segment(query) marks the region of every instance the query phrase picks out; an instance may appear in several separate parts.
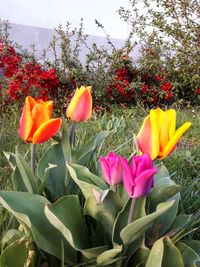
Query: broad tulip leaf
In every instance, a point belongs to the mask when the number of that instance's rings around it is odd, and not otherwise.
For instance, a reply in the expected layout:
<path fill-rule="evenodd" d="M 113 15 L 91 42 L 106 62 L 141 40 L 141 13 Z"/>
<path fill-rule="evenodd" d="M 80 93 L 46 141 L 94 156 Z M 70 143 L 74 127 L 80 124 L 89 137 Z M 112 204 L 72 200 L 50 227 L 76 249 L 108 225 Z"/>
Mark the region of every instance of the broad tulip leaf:
<path fill-rule="evenodd" d="M 162 263 L 164 252 L 164 247 L 163 238 L 160 239 L 156 241 L 151 249 L 149 256 L 146 263 L 145 267 L 162 267 Z"/>
<path fill-rule="evenodd" d="M 163 241 L 164 243 L 164 254 L 162 263 L 162 267 L 184 267 L 184 264 L 182 256 L 179 250 L 173 243 L 170 239 L 169 237 L 164 237 Z"/>
<path fill-rule="evenodd" d="M 111 190 L 107 190 L 102 200 L 98 200 L 93 196 L 88 197 L 86 200 L 84 208 L 84 214 L 92 217 L 103 224 L 106 232 L 107 231 L 112 236 L 112 232 L 113 226 L 119 211 L 122 209 L 122 204 L 120 199 L 118 195 L 112 191 Z"/>
<path fill-rule="evenodd" d="M 118 246 L 114 248 L 106 251 L 101 254 L 97 257 L 97 264 L 100 266 L 110 266 L 108 265 L 112 264 L 117 261 L 121 259 L 120 258 L 119 254 L 121 253 L 122 249 L 122 247 L 120 246 Z"/>
<path fill-rule="evenodd" d="M 120 236 L 123 242 L 124 246 L 127 246 L 136 240 L 140 237 L 148 230 L 152 223 L 154 221 L 159 217 L 166 212 L 174 205 L 174 201 L 172 201 L 168 202 L 162 203 L 158 205 L 156 211 L 135 221 L 134 221 L 128 225 L 121 231 Z"/>
<path fill-rule="evenodd" d="M 178 193 L 168 200 L 170 201 L 174 201 L 174 205 L 167 211 L 156 219 L 153 223 L 152 229 L 154 229 L 148 234 L 153 235 L 156 235 L 156 239 L 163 236 L 170 228 L 174 221 L 177 215 L 178 208 L 180 196 L 180 193 Z M 153 240 L 155 238 L 152 236 Z M 155 230 L 156 228 L 156 232 Z"/>
<path fill-rule="evenodd" d="M 48 200 L 42 196 L 36 195 L 31 194 L 26 192 L 16 192 L 12 191 L 8 192 L 4 191 L 0 191 L 0 203 L 9 211 L 15 216 L 17 220 L 26 225 L 32 232 L 35 241 L 38 246 L 39 247 L 51 255 L 61 258 L 61 242 L 63 239 L 65 249 L 68 253 L 65 254 L 65 260 L 70 264 L 74 264 L 76 261 L 76 254 L 74 250 L 65 240 L 60 232 L 53 226 L 49 222 L 46 217 L 44 212 L 44 208 L 46 204 L 50 204 Z"/>
<path fill-rule="evenodd" d="M 87 166 L 91 159 L 93 155 L 102 144 L 106 137 L 108 137 L 111 132 L 112 131 L 108 131 L 104 130 L 106 131 L 100 131 L 102 132 L 98 133 L 96 137 L 91 139 L 88 143 L 84 144 L 80 149 L 75 151 L 73 154 L 73 162 L 74 162 L 80 165 Z"/>
<path fill-rule="evenodd" d="M 19 170 L 17 166 L 16 166 L 12 174 L 11 173 L 11 178 L 13 186 L 16 191 L 26 192 L 28 191 L 23 179 Z"/>
<path fill-rule="evenodd" d="M 153 188 L 148 196 L 149 199 L 150 197 L 150 201 L 151 209 L 155 209 L 156 206 L 160 203 L 167 201 L 178 192 L 180 191 L 180 186 L 176 185 L 168 185 L 170 186 L 165 185 L 161 185 Z"/>
<path fill-rule="evenodd" d="M 154 187 L 160 186 L 161 185 L 165 185 L 167 186 L 171 185 L 175 185 L 175 183 L 170 177 L 169 172 L 166 167 L 162 164 L 158 166 L 156 166 L 158 170 L 157 174 L 155 175 L 154 176 Z"/>
<path fill-rule="evenodd" d="M 197 267 L 196 262 L 200 261 L 200 257 L 193 249 L 182 242 L 178 242 L 177 247 L 182 255 L 184 262 L 184 267 Z"/>
<path fill-rule="evenodd" d="M 199 256 L 200 258 L 200 240 L 183 240 L 185 241 L 181 243 L 183 243 L 194 250 Z"/>
<path fill-rule="evenodd" d="M 89 247 L 88 236 L 81 209 L 82 209 L 79 202 L 78 196 L 72 195 L 68 196 L 65 196 L 61 198 L 56 202 L 54 204 L 45 206 L 45 213 L 46 217 L 51 224 L 59 231 L 70 244 L 74 248 L 77 250 L 85 249 Z"/>
<path fill-rule="evenodd" d="M 114 224 L 113 231 L 113 242 L 117 243 L 118 244 L 122 244 L 122 240 L 120 236 L 120 233 L 123 228 L 127 226 L 128 219 L 131 203 L 131 199 L 128 199 L 123 208 L 118 214 L 118 215 Z M 145 198 L 140 198 L 136 199 L 135 208 L 134 207 L 135 212 L 134 213 L 133 220 L 136 220 L 144 216 L 145 216 L 145 208 L 146 198 L 144 197 Z"/>
<path fill-rule="evenodd" d="M 177 215 L 173 223 L 170 228 L 170 232 L 172 231 L 176 231 L 182 229 L 184 229 L 189 223 L 192 217 L 192 215 L 180 214 L 178 215 Z"/>
<path fill-rule="evenodd" d="M 14 170 L 16 165 L 16 155 L 15 154 L 10 152 L 4 152 L 6 151 L 3 152 L 9 163 L 12 169 Z"/>
<path fill-rule="evenodd" d="M 46 187 L 53 196 L 56 199 L 66 194 L 66 186 L 68 182 L 67 172 L 66 165 L 66 161 L 63 153 L 61 141 L 60 143 L 54 144 L 45 152 L 39 162 L 38 167 L 38 174 L 41 180 L 42 180 L 45 174 L 45 170 L 49 167 L 49 163 L 50 164 L 56 165 L 56 167 L 49 170 L 48 175 Z"/>
<path fill-rule="evenodd" d="M 21 175 L 21 177 L 25 186 L 27 190 L 27 192 L 32 193 L 37 193 L 38 188 L 37 187 L 37 179 L 35 175 L 33 173 L 31 169 L 29 164 L 28 164 L 23 156 L 16 150 L 16 161 L 18 169 Z"/>
<path fill-rule="evenodd" d="M 89 260 L 95 259 L 95 261 L 97 257 L 102 253 L 107 250 L 108 250 L 109 246 L 107 245 L 105 246 L 95 247 L 82 250 L 81 251 L 82 254 Z"/>
<path fill-rule="evenodd" d="M 129 264 L 131 267 L 140 266 L 145 266 L 146 263 L 150 253 L 150 249 L 144 246 L 140 246 L 142 247 L 139 247 L 137 251 L 134 254 L 132 258 L 132 261 L 129 262 Z"/>
<path fill-rule="evenodd" d="M 18 267 L 27 266 L 27 262 L 28 254 L 30 260 L 29 247 L 27 239 L 22 241 L 18 240 L 19 241 L 16 241 L 10 245 L 5 249 L 0 257 L 0 266 L 3 267 Z M 33 267 L 35 265 L 31 264 L 30 267 L 32 266 Z M 33 258 L 34 256 L 34 250 L 33 252 Z"/>
<path fill-rule="evenodd" d="M 107 188 L 107 186 L 103 180 L 97 176 L 93 174 L 85 167 L 80 165 L 74 164 L 67 164 L 67 167 L 69 171 L 71 177 L 74 181 L 79 187 L 83 194 L 86 199 L 91 196 L 94 196 L 94 190 L 97 190 L 95 191 L 100 192 L 102 190 L 106 190 Z"/>
<path fill-rule="evenodd" d="M 9 245 L 15 241 L 20 239 L 22 236 L 22 232 L 18 231 L 20 230 L 13 229 L 8 230 L 5 234 L 4 234 L 2 239 L 1 241 L 1 245 L 2 249 L 4 248 L 6 244 Z"/>

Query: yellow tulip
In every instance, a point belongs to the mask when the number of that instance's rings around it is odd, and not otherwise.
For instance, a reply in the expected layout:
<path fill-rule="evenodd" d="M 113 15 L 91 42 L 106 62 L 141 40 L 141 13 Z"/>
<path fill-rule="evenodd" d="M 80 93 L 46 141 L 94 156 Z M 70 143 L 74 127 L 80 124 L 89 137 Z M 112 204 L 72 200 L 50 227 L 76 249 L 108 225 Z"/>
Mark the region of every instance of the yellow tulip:
<path fill-rule="evenodd" d="M 184 123 L 181 127 L 176 130 L 176 110 L 172 109 L 165 111 L 159 108 L 154 109 L 156 110 L 151 110 L 149 115 L 145 118 L 142 126 L 137 136 L 139 148 L 142 153 L 147 153 L 151 156 L 152 160 L 157 158 L 162 160 L 171 153 L 173 152 L 177 144 L 182 136 L 191 125 L 191 123 L 189 122 Z"/>
<path fill-rule="evenodd" d="M 89 119 L 91 117 L 92 111 L 92 98 L 91 94 L 92 88 L 91 86 L 86 87 L 82 86 L 79 88 L 77 88 L 75 93 L 67 109 L 66 114 L 68 118 L 75 122 L 85 121 Z"/>

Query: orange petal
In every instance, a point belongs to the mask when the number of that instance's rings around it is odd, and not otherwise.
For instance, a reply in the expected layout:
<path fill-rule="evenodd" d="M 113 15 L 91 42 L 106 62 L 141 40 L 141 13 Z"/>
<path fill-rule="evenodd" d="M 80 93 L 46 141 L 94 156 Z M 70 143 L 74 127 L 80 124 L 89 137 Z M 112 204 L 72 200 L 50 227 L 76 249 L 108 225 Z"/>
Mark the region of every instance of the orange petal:
<path fill-rule="evenodd" d="M 33 123 L 31 112 L 32 107 L 33 108 L 35 100 L 32 97 L 28 96 L 27 95 L 25 102 L 21 116 L 20 120 L 20 124 L 19 133 L 20 137 L 26 142 L 30 134 L 32 129 Z"/>
<path fill-rule="evenodd" d="M 154 159 L 157 157 L 159 150 L 159 141 L 158 137 L 159 137 L 158 133 L 158 129 L 154 121 L 155 119 L 155 114 L 150 112 L 150 116 L 147 116 L 144 120 L 143 124 L 139 132 L 137 137 L 138 139 L 138 144 L 140 149 L 143 153 L 147 153 L 152 157 L 150 158 Z"/>
<path fill-rule="evenodd" d="M 75 94 L 72 99 L 67 109 L 67 117 L 73 121 L 74 121 L 78 122 L 87 120 L 91 117 L 92 111 L 92 102 L 91 91 L 91 87 L 88 87 L 86 88 L 82 86 L 81 88 L 76 90 Z"/>
<path fill-rule="evenodd" d="M 32 111 L 32 119 L 33 123 L 31 133 L 29 135 L 28 141 L 32 142 L 31 141 L 32 139 L 34 134 L 41 125 L 48 121 L 49 121 L 50 117 L 49 118 L 48 110 L 41 104 L 36 103 Z"/>
<path fill-rule="evenodd" d="M 33 144 L 42 143 L 46 141 L 56 134 L 56 133 L 60 128 L 62 121 L 61 119 L 57 118 L 56 119 L 52 119 L 46 122 L 39 127 L 38 130 L 34 133 L 32 141 Z"/>
<path fill-rule="evenodd" d="M 163 156 L 159 159 L 163 159 L 171 153 L 175 148 L 178 142 L 181 137 L 191 125 L 191 123 L 189 122 L 184 123 L 178 130 L 177 130 L 172 138 L 167 145 L 163 153 Z"/>
<path fill-rule="evenodd" d="M 49 115 L 49 118 L 51 118 L 53 110 L 53 101 L 45 101 L 47 102 L 43 102 L 43 105 L 47 111 Z"/>

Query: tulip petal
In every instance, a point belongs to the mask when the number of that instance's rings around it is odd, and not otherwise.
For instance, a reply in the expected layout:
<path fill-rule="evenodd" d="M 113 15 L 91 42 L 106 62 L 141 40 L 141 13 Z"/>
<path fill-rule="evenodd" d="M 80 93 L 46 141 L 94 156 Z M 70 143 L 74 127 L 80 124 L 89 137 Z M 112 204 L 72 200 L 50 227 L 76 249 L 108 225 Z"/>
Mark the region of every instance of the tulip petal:
<path fill-rule="evenodd" d="M 145 118 L 142 126 L 139 132 L 137 137 L 138 139 L 138 143 L 139 147 L 142 152 L 143 153 L 147 153 L 152 157 L 150 158 L 155 159 L 157 156 L 159 152 L 159 139 L 158 120 L 158 114 L 159 110 L 151 110 L 150 115 Z"/>
<path fill-rule="evenodd" d="M 154 175 L 157 171 L 157 169 L 153 167 L 154 168 L 143 171 L 137 178 L 136 176 L 135 183 L 134 191 L 132 197 L 135 198 L 143 197 L 147 195 L 151 189 L 153 185 L 153 177 Z"/>
<path fill-rule="evenodd" d="M 130 198 L 131 196 L 132 198 L 133 192 L 134 194 L 134 189 L 135 183 L 131 168 L 128 161 L 126 159 L 122 158 L 121 157 L 121 161 L 123 173 L 123 179 L 124 187 Z"/>
<path fill-rule="evenodd" d="M 20 120 L 20 124 L 19 133 L 20 137 L 26 142 L 30 134 L 32 129 L 33 123 L 31 112 L 31 110 L 33 107 L 35 101 L 32 97 L 28 96 L 27 95 L 25 102 L 21 116 Z"/>
<path fill-rule="evenodd" d="M 32 142 L 33 144 L 42 143 L 46 141 L 56 134 L 56 133 L 60 128 L 62 121 L 61 119 L 57 118 L 56 119 L 52 119 L 46 122 L 40 126 L 34 134 L 33 137 Z"/>
<path fill-rule="evenodd" d="M 169 139 L 170 139 L 174 136 L 176 129 L 176 111 L 174 109 L 170 109 L 166 111 L 167 115 L 168 115 L 169 127 Z"/>
<path fill-rule="evenodd" d="M 107 183 L 111 185 L 110 172 L 110 170 L 106 159 L 100 156 L 99 159 L 100 164 L 103 178 L 104 178 Z"/>
<path fill-rule="evenodd" d="M 41 104 L 36 103 L 32 111 L 32 117 L 33 123 L 31 133 L 29 134 L 29 138 L 26 140 L 31 141 L 32 139 L 34 134 L 41 125 L 48 121 L 49 121 L 50 117 L 49 118 L 48 110 Z"/>
<path fill-rule="evenodd" d="M 178 130 L 177 129 L 174 135 L 167 145 L 163 153 L 163 156 L 160 158 L 158 159 L 163 159 L 171 153 L 175 148 L 179 140 L 182 136 L 187 130 L 191 125 L 191 123 L 189 122 L 184 123 Z"/>
<path fill-rule="evenodd" d="M 53 101 L 47 101 L 43 103 L 43 105 L 47 111 L 49 116 L 49 118 L 51 118 L 53 110 Z"/>
<path fill-rule="evenodd" d="M 123 174 L 122 173 L 121 163 L 121 159 L 118 155 L 117 158 L 115 155 L 115 158 L 110 165 L 110 173 L 111 181 L 111 185 L 115 185 L 121 183 Z"/>
<path fill-rule="evenodd" d="M 165 148 L 168 143 L 169 139 L 169 129 L 168 114 L 165 112 L 161 110 L 159 117 L 158 123 L 159 125 L 159 133 L 160 147 L 158 157 L 160 154 L 162 155 Z"/>
<path fill-rule="evenodd" d="M 67 109 L 67 117 L 72 120 L 78 122 L 87 120 L 91 117 L 92 111 L 92 102 L 91 91 L 91 87 L 86 87 L 88 88 L 82 87 L 81 88 L 76 90 L 75 94 L 72 99 Z"/>

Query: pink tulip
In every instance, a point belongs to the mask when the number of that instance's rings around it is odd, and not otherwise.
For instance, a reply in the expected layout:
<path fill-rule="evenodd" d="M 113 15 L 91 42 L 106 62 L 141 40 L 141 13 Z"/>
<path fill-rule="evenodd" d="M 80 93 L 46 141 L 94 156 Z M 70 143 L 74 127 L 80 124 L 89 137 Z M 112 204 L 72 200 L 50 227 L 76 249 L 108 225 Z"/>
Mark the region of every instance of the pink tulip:
<path fill-rule="evenodd" d="M 138 198 L 146 196 L 154 185 L 154 175 L 157 171 L 157 167 L 156 169 L 153 165 L 153 163 L 149 155 L 150 154 L 145 153 L 141 156 L 134 156 L 132 159 L 132 168 L 129 163 L 126 159 L 121 159 L 121 161 L 123 172 L 123 180 L 125 189 L 127 192 L 130 198 Z"/>
<path fill-rule="evenodd" d="M 122 171 L 121 160 L 122 158 L 114 153 L 115 152 L 111 152 L 105 157 L 100 156 L 99 159 L 102 173 L 103 177 L 108 184 L 111 185 L 115 185 L 122 182 Z"/>

